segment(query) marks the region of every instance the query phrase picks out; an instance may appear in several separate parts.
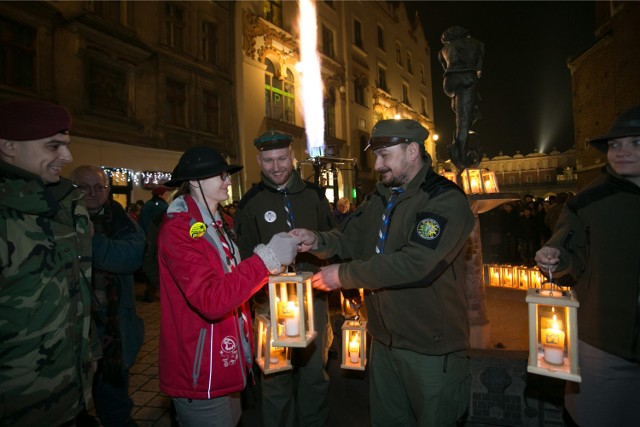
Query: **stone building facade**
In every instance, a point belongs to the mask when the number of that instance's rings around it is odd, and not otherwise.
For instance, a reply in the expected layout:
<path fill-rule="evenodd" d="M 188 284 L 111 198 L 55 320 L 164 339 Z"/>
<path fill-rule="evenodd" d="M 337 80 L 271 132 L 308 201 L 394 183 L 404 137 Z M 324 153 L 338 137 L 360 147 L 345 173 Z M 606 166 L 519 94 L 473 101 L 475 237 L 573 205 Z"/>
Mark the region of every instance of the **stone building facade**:
<path fill-rule="evenodd" d="M 589 139 L 606 133 L 617 116 L 623 111 L 640 103 L 640 24 L 640 3 L 633 1 L 597 1 L 596 6 L 596 26 L 595 31 L 596 41 L 588 49 L 572 58 L 568 62 L 572 78 L 573 102 L 578 182 L 579 189 L 597 176 L 606 162 L 606 155 L 588 145 Z"/>

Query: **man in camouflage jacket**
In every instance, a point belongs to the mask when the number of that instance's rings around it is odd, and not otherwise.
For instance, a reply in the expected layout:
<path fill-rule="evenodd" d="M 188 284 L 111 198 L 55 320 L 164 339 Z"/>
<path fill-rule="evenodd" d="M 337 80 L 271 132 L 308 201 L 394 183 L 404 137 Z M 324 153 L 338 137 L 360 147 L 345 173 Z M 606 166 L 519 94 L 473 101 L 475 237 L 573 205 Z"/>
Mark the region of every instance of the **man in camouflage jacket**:
<path fill-rule="evenodd" d="M 99 343 L 92 326 L 90 314 L 91 239 L 88 213 L 79 200 L 81 195 L 70 182 L 60 176 L 62 167 L 73 159 L 68 148 L 71 119 L 65 108 L 40 101 L 11 101 L 0 105 L 0 426 L 57 425 L 72 421 L 87 403 L 91 395 L 92 377 L 92 364 L 100 355 Z"/>

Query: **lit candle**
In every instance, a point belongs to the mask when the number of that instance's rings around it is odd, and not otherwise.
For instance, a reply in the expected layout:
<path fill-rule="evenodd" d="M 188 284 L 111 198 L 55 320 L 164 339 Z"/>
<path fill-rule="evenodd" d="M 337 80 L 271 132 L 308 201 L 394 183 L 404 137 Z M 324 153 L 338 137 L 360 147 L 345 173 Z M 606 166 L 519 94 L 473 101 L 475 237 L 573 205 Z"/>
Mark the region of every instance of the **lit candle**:
<path fill-rule="evenodd" d="M 355 335 L 353 339 L 350 341 L 349 346 L 349 358 L 351 363 L 359 363 L 360 355 L 360 345 L 357 334 Z"/>
<path fill-rule="evenodd" d="M 285 334 L 288 336 L 297 336 L 300 334 L 299 329 L 299 307 L 295 306 L 294 301 L 290 301 L 286 304 L 286 308 L 283 311 L 283 316 L 285 319 Z"/>
<path fill-rule="evenodd" d="M 523 270 L 520 274 L 520 287 L 523 288 L 528 288 L 528 279 L 527 272 Z"/>
<path fill-rule="evenodd" d="M 476 178 L 472 178 L 470 182 L 470 187 L 471 193 L 479 193 L 479 184 Z"/>
<path fill-rule="evenodd" d="M 545 361 L 552 364 L 561 365 L 564 363 L 564 347 L 565 333 L 559 329 L 556 316 L 554 313 L 552 323 L 552 327 L 542 331 L 544 358 Z"/>
<path fill-rule="evenodd" d="M 283 348 L 279 347 L 271 347 L 270 358 L 269 360 L 271 364 L 276 364 L 278 363 L 280 359 L 278 356 L 278 352 Z"/>
<path fill-rule="evenodd" d="M 495 270 L 491 276 L 491 286 L 499 286 L 499 272 Z"/>

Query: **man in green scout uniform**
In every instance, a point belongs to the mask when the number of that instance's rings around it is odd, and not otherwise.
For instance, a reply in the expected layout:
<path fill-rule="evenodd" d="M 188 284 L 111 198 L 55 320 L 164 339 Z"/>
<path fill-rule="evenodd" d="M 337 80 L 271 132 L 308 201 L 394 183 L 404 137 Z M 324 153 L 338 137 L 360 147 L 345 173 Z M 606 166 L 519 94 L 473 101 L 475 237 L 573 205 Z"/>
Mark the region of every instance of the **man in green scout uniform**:
<path fill-rule="evenodd" d="M 102 354 L 90 317 L 91 239 L 89 217 L 84 205 L 78 202 L 82 195 L 69 180 L 60 177 L 62 167 L 71 161 L 69 130 L 72 119 L 63 107 L 40 101 L 10 101 L 0 105 L 0 426 L 58 425 L 74 420 L 90 399 L 93 373 L 92 364 Z"/>
<path fill-rule="evenodd" d="M 469 400 L 470 372 L 467 354 L 469 334 L 465 288 L 466 266 L 464 256 L 466 242 L 475 222 L 465 194 L 453 183 L 434 172 L 423 144 L 429 132 L 415 120 L 382 120 L 375 125 L 367 149 L 372 149 L 376 157 L 375 168 L 381 177 L 376 189 L 354 213 L 343 228 L 320 233 L 297 229 L 292 232 L 302 238 L 304 250 L 311 249 L 318 257 L 327 258 L 335 255 L 353 261 L 329 266 L 313 276 L 313 287 L 324 290 L 364 288 L 370 290 L 365 296 L 368 319 L 368 330 L 373 339 L 370 358 L 370 418 L 373 426 L 454 426 L 467 409 Z"/>
<path fill-rule="evenodd" d="M 261 168 L 261 182 L 250 189 L 243 197 L 234 216 L 234 224 L 241 255 L 243 259 L 253 254 L 253 248 L 259 243 L 268 243 L 273 235 L 297 227 L 303 227 L 315 230 L 329 230 L 334 227 L 333 217 L 324 193 L 317 185 L 303 180 L 293 168 L 294 153 L 291 147 L 292 135 L 276 131 L 268 131 L 253 141 L 258 151 L 257 160 Z M 328 303 L 326 293 L 319 292 L 314 298 L 314 325 L 319 335 L 307 348 L 293 350 L 292 362 L 295 370 L 262 376 L 263 425 L 267 427 L 308 426 L 325 426 L 329 416 L 328 399 L 329 378 L 325 370 L 328 352 L 332 339 L 332 334 L 328 320 Z M 317 272 L 323 262 L 311 254 L 300 254 L 296 260 L 295 270 Z M 263 295 L 263 300 L 255 306 L 257 312 L 268 312 L 268 302 Z"/>

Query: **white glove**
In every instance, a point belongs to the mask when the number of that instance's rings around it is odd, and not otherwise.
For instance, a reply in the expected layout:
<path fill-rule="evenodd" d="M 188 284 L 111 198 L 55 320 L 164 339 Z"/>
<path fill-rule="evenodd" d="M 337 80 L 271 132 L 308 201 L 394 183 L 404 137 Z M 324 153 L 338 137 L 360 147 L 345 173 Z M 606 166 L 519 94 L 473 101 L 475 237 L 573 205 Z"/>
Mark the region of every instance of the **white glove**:
<path fill-rule="evenodd" d="M 268 270 L 273 274 L 279 273 L 282 269 L 282 265 L 288 265 L 292 263 L 296 257 L 298 244 L 300 243 L 300 239 L 283 232 L 273 236 L 267 245 L 257 245 L 254 251 L 263 261 Z"/>

